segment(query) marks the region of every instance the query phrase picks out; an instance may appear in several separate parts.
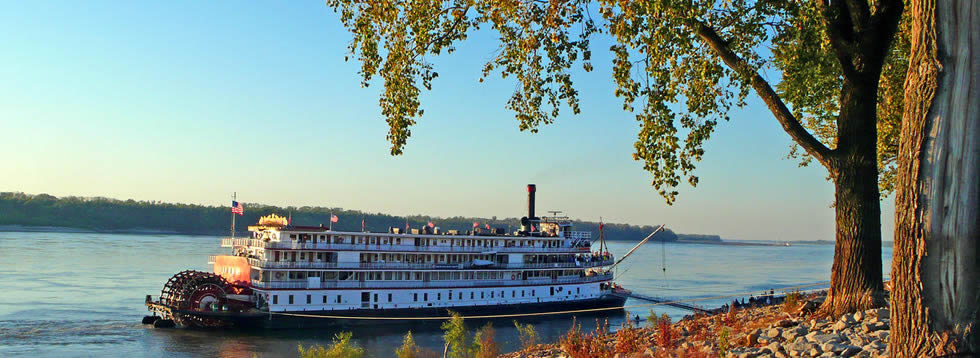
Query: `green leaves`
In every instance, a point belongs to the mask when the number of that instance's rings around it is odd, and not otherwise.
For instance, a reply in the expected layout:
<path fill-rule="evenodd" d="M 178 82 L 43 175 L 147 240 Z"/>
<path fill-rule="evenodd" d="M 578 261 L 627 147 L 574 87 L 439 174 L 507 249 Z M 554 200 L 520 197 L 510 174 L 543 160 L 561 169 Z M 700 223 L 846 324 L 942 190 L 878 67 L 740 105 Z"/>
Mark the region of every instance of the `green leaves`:
<path fill-rule="evenodd" d="M 388 137 L 393 155 L 401 154 L 417 118 L 424 114 L 419 99 L 420 88 L 430 89 L 437 74 L 424 56 L 451 53 L 468 32 L 486 26 L 498 35 L 499 49 L 484 67 L 479 81 L 495 72 L 518 83 L 505 106 L 514 112 L 521 131 L 537 132 L 541 125 L 553 123 L 564 106 L 579 114 L 579 99 L 571 71 L 578 64 L 586 71 L 592 71 L 590 37 L 603 32 L 612 37 L 612 78 L 616 85 L 615 95 L 623 100 L 623 109 L 632 112 L 639 126 L 633 157 L 654 177 L 651 183 L 670 205 L 682 180 L 695 187 L 699 180 L 693 172 L 705 153 L 704 146 L 720 121 L 728 121 L 730 110 L 743 106 L 751 89 L 769 88 L 763 69 L 775 68 L 782 77 L 777 86 L 779 98 L 769 90 L 767 104 L 796 142 L 805 143 L 806 152 L 792 148 L 789 156 L 800 158 L 803 165 L 810 161 L 809 153 L 825 153 L 836 146 L 836 126 L 842 82 L 842 66 L 828 39 L 825 15 L 814 2 L 789 0 L 645 1 L 520 0 L 380 1 L 330 0 L 326 4 L 338 11 L 345 26 L 354 34 L 349 49 L 361 63 L 362 84 L 366 87 L 375 75 L 381 75 L 385 87 L 378 104 L 389 126 Z M 896 47 L 885 66 L 879 106 L 879 166 L 882 170 L 882 189 L 889 191 L 900 120 L 904 49 Z"/>

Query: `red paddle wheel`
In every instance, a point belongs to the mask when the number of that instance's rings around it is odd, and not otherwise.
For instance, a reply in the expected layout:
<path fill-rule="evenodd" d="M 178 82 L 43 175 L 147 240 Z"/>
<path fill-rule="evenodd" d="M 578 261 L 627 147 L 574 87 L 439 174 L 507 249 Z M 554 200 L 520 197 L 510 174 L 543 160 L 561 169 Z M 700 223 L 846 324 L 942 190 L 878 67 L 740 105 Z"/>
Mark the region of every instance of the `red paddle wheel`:
<path fill-rule="evenodd" d="M 210 311 L 214 305 L 220 307 L 228 303 L 226 293 L 237 293 L 237 289 L 233 287 L 222 277 L 214 273 L 191 270 L 187 270 L 178 273 L 169 279 L 162 289 L 160 297 L 160 303 L 176 310 L 193 311 Z M 221 320 L 189 314 L 175 314 L 175 319 L 180 325 L 203 327 L 218 327 L 226 325 Z"/>

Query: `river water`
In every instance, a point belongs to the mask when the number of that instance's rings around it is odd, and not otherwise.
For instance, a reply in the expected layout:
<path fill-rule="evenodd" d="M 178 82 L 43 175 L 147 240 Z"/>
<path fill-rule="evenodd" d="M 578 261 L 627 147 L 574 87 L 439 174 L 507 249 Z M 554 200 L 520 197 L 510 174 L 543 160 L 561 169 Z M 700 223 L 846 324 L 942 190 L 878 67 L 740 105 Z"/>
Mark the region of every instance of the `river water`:
<path fill-rule="evenodd" d="M 174 273 L 187 269 L 208 270 L 207 255 L 226 253 L 228 249 L 219 248 L 220 238 L 208 236 L 146 235 L 84 233 L 0 232 L 0 356 L 131 356 L 176 357 L 221 356 L 234 357 L 253 356 L 266 357 L 297 356 L 297 345 L 328 344 L 336 332 L 328 329 L 238 332 L 199 331 L 178 329 L 156 329 L 140 324 L 140 319 L 147 313 L 143 303 L 146 294 L 158 296 L 163 285 Z M 649 243 L 639 249 L 617 269 L 617 282 L 637 292 L 661 297 L 692 298 L 758 291 L 828 281 L 833 253 L 833 245 L 751 246 L 732 246 Z M 372 357 L 390 357 L 405 333 L 410 328 L 418 344 L 441 353 L 443 342 L 437 323 L 408 327 L 369 326 L 352 331 L 354 339 Z M 539 318 L 532 321 L 543 340 L 552 341 L 569 329 L 574 320 L 566 318 Z M 514 328 L 509 322 L 494 322 L 497 340 L 503 351 L 513 351 L 520 345 Z M 618 257 L 630 249 L 634 244 L 613 242 L 609 248 Z M 653 310 L 679 318 L 688 313 L 683 310 L 658 306 Z M 624 312 L 606 314 L 611 328 L 623 323 Z M 628 308 L 628 315 L 647 317 L 650 306 Z M 892 247 L 883 247 L 884 273 L 889 272 Z M 708 307 L 716 307 L 731 299 L 716 299 L 696 302 Z M 595 316 L 579 319 L 585 330 L 595 326 Z M 647 304 L 630 298 L 626 306 Z"/>

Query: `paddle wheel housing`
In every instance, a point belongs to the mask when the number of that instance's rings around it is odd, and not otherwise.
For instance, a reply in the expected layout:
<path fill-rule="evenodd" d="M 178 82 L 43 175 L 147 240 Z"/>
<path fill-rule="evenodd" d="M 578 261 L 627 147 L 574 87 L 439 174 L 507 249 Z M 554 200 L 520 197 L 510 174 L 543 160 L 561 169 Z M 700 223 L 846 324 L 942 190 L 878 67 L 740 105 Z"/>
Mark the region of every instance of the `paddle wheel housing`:
<path fill-rule="evenodd" d="M 161 290 L 160 303 L 176 311 L 189 311 L 208 312 L 226 310 L 240 310 L 241 302 L 228 299 L 227 295 L 243 293 L 243 288 L 232 285 L 219 275 L 214 273 L 192 270 L 187 270 L 178 273 L 171 277 Z M 212 327 L 220 327 L 227 324 L 223 321 L 203 315 L 175 313 L 173 319 L 183 326 Z"/>

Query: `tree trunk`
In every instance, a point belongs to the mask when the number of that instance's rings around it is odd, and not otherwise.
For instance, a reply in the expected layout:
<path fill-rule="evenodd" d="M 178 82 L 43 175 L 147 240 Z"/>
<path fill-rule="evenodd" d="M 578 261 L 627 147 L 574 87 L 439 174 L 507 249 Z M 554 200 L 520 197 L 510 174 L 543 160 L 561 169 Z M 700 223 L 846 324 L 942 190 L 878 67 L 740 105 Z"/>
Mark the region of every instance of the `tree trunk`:
<path fill-rule="evenodd" d="M 844 79 L 841 100 L 841 112 L 838 119 L 838 143 L 831 172 L 835 182 L 836 240 L 830 287 L 826 300 L 821 308 L 822 313 L 836 317 L 842 314 L 882 306 L 886 301 L 882 281 L 880 211 L 880 199 L 876 159 L 877 117 L 876 109 L 878 73 L 870 73 L 856 80 Z"/>
<path fill-rule="evenodd" d="M 895 241 L 892 274 L 893 286 L 891 316 L 890 352 L 892 357 L 911 357 L 949 355 L 971 355 L 980 352 L 976 323 L 980 317 L 980 276 L 978 236 L 980 232 L 980 113 L 976 98 L 980 93 L 980 38 L 977 29 L 980 24 L 980 5 L 973 1 L 912 0 L 912 47 L 904 101 L 905 105 L 898 160 L 899 167 L 897 187 Z"/>

